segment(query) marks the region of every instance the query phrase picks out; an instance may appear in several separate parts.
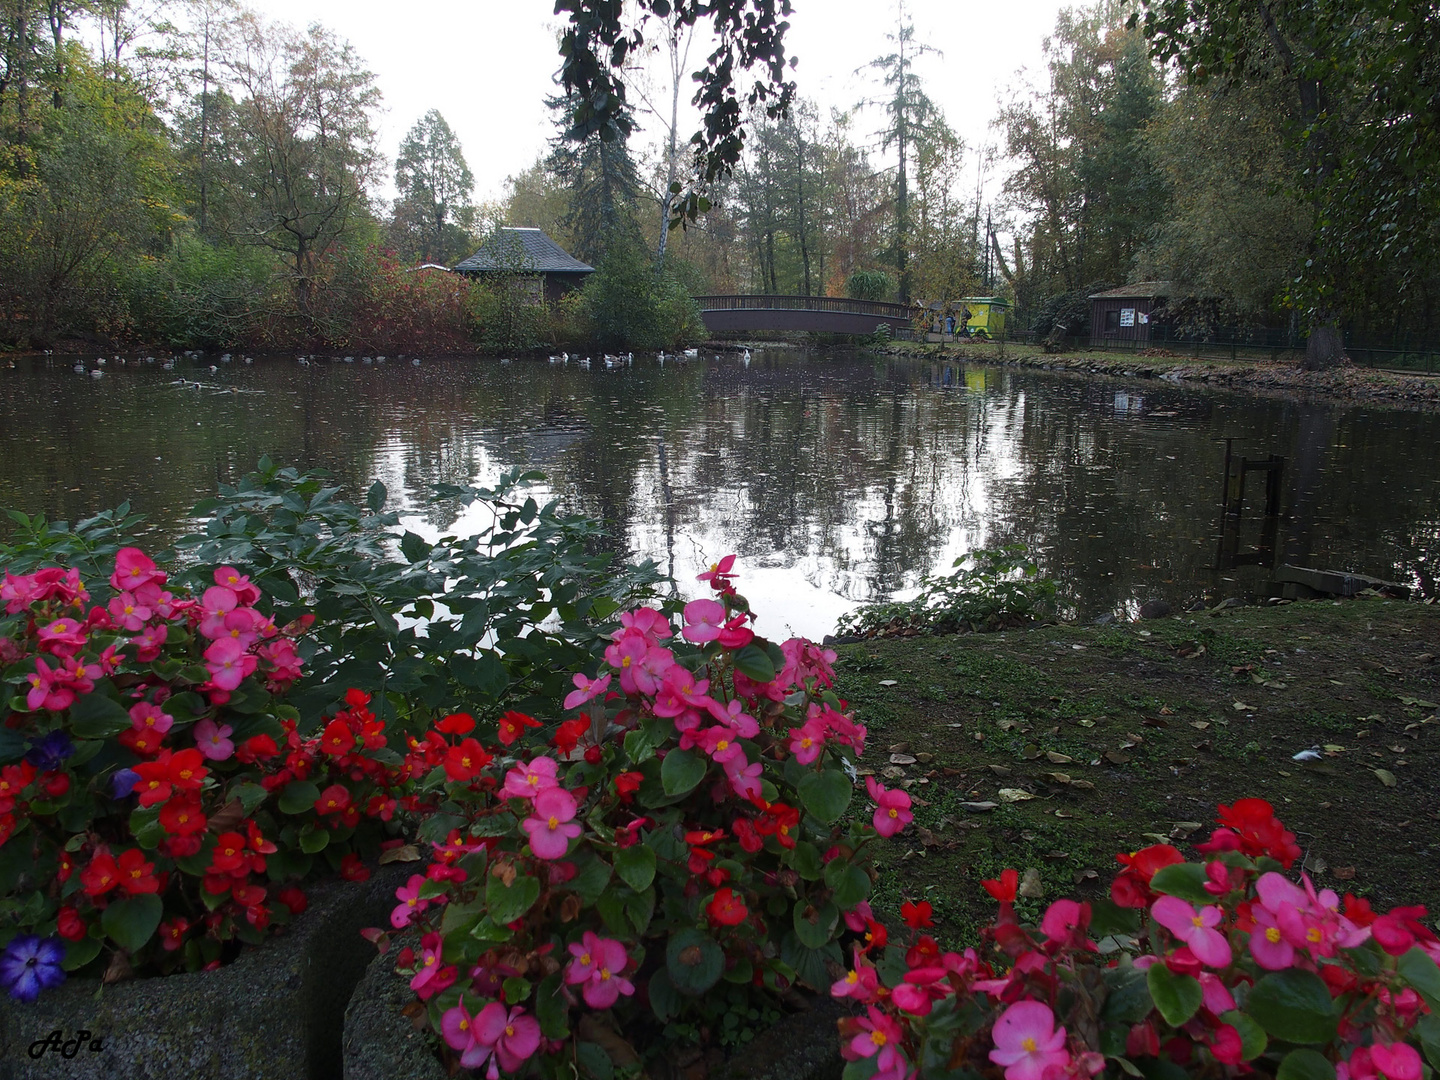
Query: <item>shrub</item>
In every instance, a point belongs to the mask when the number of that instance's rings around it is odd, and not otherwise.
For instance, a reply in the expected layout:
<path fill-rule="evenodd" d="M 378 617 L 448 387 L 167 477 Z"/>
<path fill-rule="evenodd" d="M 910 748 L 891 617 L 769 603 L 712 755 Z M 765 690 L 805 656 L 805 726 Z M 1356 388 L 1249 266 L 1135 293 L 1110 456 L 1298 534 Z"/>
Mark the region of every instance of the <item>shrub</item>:
<path fill-rule="evenodd" d="M 1038 927 L 1022 925 L 1015 910 L 1018 876 L 1013 869 L 982 885 L 1001 903 L 997 921 L 983 933 L 986 950 L 945 953 L 921 932 L 930 921 L 930 904 L 906 904 L 901 913 L 912 931 L 909 948 L 867 942 L 854 947 L 854 967 L 831 991 L 865 1006 L 865 1015 L 841 1024 L 846 1080 L 992 1076 L 1002 1069 L 1005 1080 L 1082 1080 L 1102 1074 L 1172 1080 L 1257 1074 L 1295 1080 L 1417 1080 L 1428 1073 L 1416 1044 L 1433 1066 L 1440 1066 L 1440 941 L 1420 922 L 1426 910 L 1412 906 L 1377 915 L 1365 900 L 1317 889 L 1303 872 L 1298 885 L 1285 875 L 1302 853 L 1264 800 L 1244 799 L 1220 809 L 1220 829 L 1197 848 L 1204 861 L 1188 863 L 1177 849 L 1162 843 L 1117 857 L 1124 867 L 1112 886 L 1112 900 L 1086 904 L 1063 898 L 1049 905 Z"/>
<path fill-rule="evenodd" d="M 893 300 L 897 291 L 896 281 L 887 273 L 879 270 L 855 270 L 845 281 L 845 295 L 852 299 L 875 301 L 886 301 Z"/>
<path fill-rule="evenodd" d="M 327 347 L 385 353 L 465 353 L 474 351 L 470 333 L 470 283 L 465 277 L 436 268 L 417 269 L 401 263 L 391 253 L 372 246 L 341 251 L 322 260 L 318 273 L 325 286 L 314 291 L 312 318 Z"/>
<path fill-rule="evenodd" d="M 301 673 L 305 619 L 281 629 L 259 610 L 260 590 L 236 570 L 220 566 L 202 597 L 171 592 L 166 574 L 137 548 L 120 548 L 107 583 L 91 594 L 76 568 L 46 567 L 29 574 L 6 571 L 0 590 L 0 681 L 5 691 L 0 713 L 0 866 L 0 984 L 23 1001 L 93 962 L 114 977 L 142 968 L 199 970 L 228 958 L 227 942 L 259 943 L 269 926 L 285 923 L 306 905 L 299 883 L 321 866 L 355 879 L 369 874 L 359 859 L 376 855 L 395 811 L 399 757 L 386 758 L 384 726 L 365 707 L 368 696 L 356 693 L 315 739 L 298 734 L 299 714 L 282 699 Z"/>
<path fill-rule="evenodd" d="M 127 269 L 125 287 L 135 333 L 144 340 L 162 342 L 173 347 L 211 349 L 240 347 L 257 340 L 276 291 L 283 292 L 282 271 L 272 256 L 260 249 L 215 247 L 196 237 L 182 237 L 160 258 L 140 257 Z"/>
<path fill-rule="evenodd" d="M 1014 544 L 995 549 L 978 549 L 953 561 L 954 575 L 924 578 L 918 596 L 908 601 L 894 600 L 865 605 L 840 621 L 839 634 L 872 635 L 880 634 L 949 633 L 960 630 L 989 631 L 1013 627 L 1054 613 L 1056 596 L 1055 581 L 1040 576 L 1037 566 L 1025 556 L 1025 545 Z"/>
<path fill-rule="evenodd" d="M 910 821 L 909 796 L 866 781 L 879 804 L 870 825 L 846 817 L 865 733 L 830 690 L 834 654 L 798 638 L 776 645 L 753 635 L 748 603 L 733 590 L 733 555 L 706 574 L 718 596 L 685 604 L 679 635 L 662 611 L 641 607 L 622 614 L 599 672 L 574 674 L 567 719 L 553 727 L 516 712 L 505 717 L 497 744 L 480 745 L 468 717 L 444 717 L 412 753 L 421 792 L 438 800 L 438 813 L 420 828 L 436 852 L 430 866 L 399 891 L 392 926 L 420 932 L 419 949 L 404 948 L 396 960 L 425 1006 L 429 1023 L 463 1067 L 516 1070 L 534 1056 L 546 1075 L 611 1075 L 605 1048 L 629 1046 L 626 1056 L 655 1055 L 703 1026 L 723 1027 L 727 1007 L 746 1012 L 792 986 L 827 987 L 846 925 L 866 928 L 869 844 Z"/>
<path fill-rule="evenodd" d="M 618 243 L 613 245 L 595 273 L 587 279 L 584 289 L 597 344 L 606 349 L 673 350 L 702 341 L 706 330 L 699 308 L 678 277 L 668 269 L 657 275 L 645 252 L 633 245 Z"/>

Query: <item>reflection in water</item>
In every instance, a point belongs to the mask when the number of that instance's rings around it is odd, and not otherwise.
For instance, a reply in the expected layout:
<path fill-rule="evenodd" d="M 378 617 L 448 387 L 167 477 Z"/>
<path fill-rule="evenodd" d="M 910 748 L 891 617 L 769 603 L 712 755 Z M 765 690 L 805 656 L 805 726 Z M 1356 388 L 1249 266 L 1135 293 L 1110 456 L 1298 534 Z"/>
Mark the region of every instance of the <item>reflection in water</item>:
<path fill-rule="evenodd" d="M 298 364 L 278 357 L 209 372 L 209 362 L 109 365 L 100 379 L 75 374 L 73 358 L 37 358 L 0 373 L 0 505 L 72 520 L 129 498 L 161 537 L 178 535 L 192 502 L 246 472 L 264 452 L 280 462 L 333 470 L 355 498 L 377 477 L 416 515 L 414 526 L 448 531 L 466 526 L 424 500 L 433 482 L 489 483 L 512 466 L 542 469 L 564 507 L 602 517 L 614 543 L 675 571 L 685 590 L 703 565 L 733 550 L 742 555 L 747 592 L 771 621 L 767 631 L 823 634 L 854 603 L 914 587 L 922 573 L 946 568 L 965 550 L 1015 541 L 1030 543 L 1077 615 L 1088 618 L 1157 596 L 1181 604 L 1213 588 L 1239 592 L 1259 579 L 1217 580 L 1211 575 L 1225 436 L 1250 457 L 1279 452 L 1288 460 L 1284 551 L 1292 560 L 1434 586 L 1434 556 L 1440 552 L 1440 417 L 1390 410 L 1332 407 L 1187 389 L 943 363 L 768 352 L 678 365 L 642 364 L 611 371 L 525 362 L 428 361 L 423 365 Z"/>

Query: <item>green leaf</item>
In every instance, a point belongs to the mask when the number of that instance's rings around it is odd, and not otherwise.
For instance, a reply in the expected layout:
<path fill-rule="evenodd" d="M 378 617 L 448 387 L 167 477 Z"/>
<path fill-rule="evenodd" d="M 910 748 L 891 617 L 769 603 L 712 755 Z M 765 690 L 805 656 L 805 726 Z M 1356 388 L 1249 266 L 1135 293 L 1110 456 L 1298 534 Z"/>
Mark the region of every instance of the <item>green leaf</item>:
<path fill-rule="evenodd" d="M 102 948 L 103 942 L 101 938 L 88 935 L 80 940 L 66 943 L 66 953 L 61 965 L 62 969 L 68 972 L 72 972 L 78 970 L 96 958 Z"/>
<path fill-rule="evenodd" d="M 501 878 L 491 874 L 486 880 L 485 895 L 489 916 L 498 924 L 507 924 L 519 918 L 531 909 L 540 895 L 540 883 L 537 878 L 519 873 L 507 887 Z"/>
<path fill-rule="evenodd" d="M 1152 877 L 1150 885 L 1153 891 L 1174 896 L 1196 903 L 1210 903 L 1215 898 L 1203 889 L 1207 879 L 1205 867 L 1201 864 L 1181 863 L 1164 867 Z"/>
<path fill-rule="evenodd" d="M 1410 986 L 1418 992 L 1433 1011 L 1440 1011 L 1440 967 L 1417 945 L 1399 957 L 1397 964 L 1397 970 Z"/>
<path fill-rule="evenodd" d="M 614 1070 L 610 1057 L 601 1046 L 592 1042 L 578 1042 L 576 1048 L 576 1053 L 581 1074 L 593 1080 L 613 1080 Z"/>
<path fill-rule="evenodd" d="M 1188 975 L 1176 975 L 1163 963 L 1156 963 L 1147 970 L 1146 979 L 1151 998 L 1167 1023 L 1173 1027 L 1179 1027 L 1189 1020 L 1202 1006 L 1204 995 L 1203 988 L 1198 980 Z"/>
<path fill-rule="evenodd" d="M 777 674 L 777 669 L 766 651 L 758 645 L 752 642 L 734 654 L 734 667 L 748 678 L 758 683 L 767 683 L 773 681 Z"/>
<path fill-rule="evenodd" d="M 163 914 L 163 903 L 157 894 L 143 894 L 130 897 L 111 903 L 102 914 L 102 926 L 108 936 L 121 947 L 133 953 L 145 945 L 154 933 L 160 922 Z"/>
<path fill-rule="evenodd" d="M 1249 1062 L 1264 1053 L 1268 1044 L 1268 1039 L 1263 1029 L 1256 1021 L 1247 1014 L 1238 1010 L 1230 1010 L 1221 1015 L 1221 1020 L 1235 1028 L 1241 1037 L 1242 1043 L 1242 1059 Z"/>
<path fill-rule="evenodd" d="M 823 874 L 823 865 L 821 861 L 820 854 L 816 846 L 806 841 L 798 841 L 791 853 L 790 860 L 792 868 L 806 881 L 815 881 L 820 880 Z"/>
<path fill-rule="evenodd" d="M 367 492 L 366 501 L 367 508 L 373 513 L 379 513 L 383 508 L 389 493 L 384 485 L 378 478 L 371 486 Z"/>
<path fill-rule="evenodd" d="M 846 864 L 843 859 L 837 858 L 826 866 L 825 881 L 833 890 L 832 900 L 842 910 L 847 912 L 869 896 L 871 885 L 870 877 L 861 867 L 851 864 Z M 832 874 L 830 868 L 840 864 L 840 871 Z"/>
<path fill-rule="evenodd" d="M 1440 1069 L 1440 1016 L 1432 1013 L 1423 1017 L 1418 1021 L 1413 1030 L 1420 1040 L 1421 1046 L 1425 1056 L 1432 1068 Z"/>
<path fill-rule="evenodd" d="M 809 773 L 801 779 L 798 788 L 800 799 L 807 811 L 827 824 L 833 824 L 842 817 L 850 802 L 854 791 L 854 784 L 847 775 L 838 769 L 827 769 Z"/>
<path fill-rule="evenodd" d="M 313 781 L 291 781 L 283 790 L 277 805 L 283 814 L 297 815 L 313 809 L 316 802 L 320 797 L 320 789 Z"/>
<path fill-rule="evenodd" d="M 1324 981 L 1314 973 L 1293 968 L 1267 975 L 1253 986 L 1246 1001 L 1246 1009 L 1271 1037 L 1294 1043 L 1326 1043 L 1336 1035 L 1336 1024 L 1333 1002 Z"/>
<path fill-rule="evenodd" d="M 818 909 L 811 906 L 795 903 L 793 910 L 792 922 L 797 936 L 803 945 L 811 949 L 819 949 L 828 944 L 832 938 L 839 919 L 839 911 L 835 904 L 827 903 Z"/>
<path fill-rule="evenodd" d="M 1139 932 L 1140 925 L 1139 910 L 1118 905 L 1108 898 L 1101 897 L 1091 901 L 1092 915 L 1090 933 L 1097 939 L 1117 935 L 1133 935 Z"/>
<path fill-rule="evenodd" d="M 407 531 L 402 537 L 400 543 L 400 550 L 405 559 L 412 564 L 425 561 L 428 557 L 432 546 L 421 537 L 414 533 Z"/>
<path fill-rule="evenodd" d="M 301 830 L 299 834 L 299 845 L 302 852 L 306 854 L 313 855 L 322 851 L 330 844 L 331 834 L 327 829 L 318 826 L 313 822 L 309 822 Z"/>
<path fill-rule="evenodd" d="M 1113 988 L 1105 1001 L 1102 1013 L 1104 1019 L 1115 1023 L 1132 1024 L 1141 1022 L 1149 1015 L 1154 1007 L 1146 976 L 1130 967 L 1131 974 L 1118 986 Z"/>
<path fill-rule="evenodd" d="M 565 1039 L 568 1034 L 568 1018 L 569 1008 L 563 992 L 563 971 L 557 971 L 543 980 L 537 989 L 535 1004 L 535 1015 L 541 1026 L 542 1034 L 548 1039 Z"/>
<path fill-rule="evenodd" d="M 618 851 L 614 855 L 614 867 L 616 874 L 637 893 L 643 892 L 654 879 L 656 867 L 656 857 L 653 850 L 641 843 Z"/>
<path fill-rule="evenodd" d="M 724 970 L 724 955 L 718 944 L 707 935 L 693 928 L 685 928 L 670 936 L 666 952 L 666 970 L 675 989 L 682 993 L 697 996 L 706 992 L 718 982 Z"/>
<path fill-rule="evenodd" d="M 238 800 L 247 815 L 251 814 L 270 795 L 261 785 L 251 782 L 245 782 L 235 786 L 229 791 L 230 798 Z"/>
<path fill-rule="evenodd" d="M 70 708 L 69 717 L 71 735 L 85 739 L 100 739 L 112 737 L 131 727 L 131 719 L 128 712 L 119 703 L 97 691 L 78 698 Z"/>
<path fill-rule="evenodd" d="M 657 1019 L 663 1023 L 678 1013 L 681 1004 L 679 996 L 666 971 L 662 969 L 651 977 L 648 990 L 649 1001 Z"/>
<path fill-rule="evenodd" d="M 674 796 L 686 794 L 698 786 L 703 779 L 708 767 L 708 760 L 705 755 L 683 750 L 673 750 L 664 757 L 661 766 L 661 779 L 665 795 Z"/>
<path fill-rule="evenodd" d="M 1280 1063 L 1275 1080 L 1335 1080 L 1336 1072 L 1334 1065 L 1321 1053 L 1313 1049 L 1301 1048 L 1290 1051 Z"/>

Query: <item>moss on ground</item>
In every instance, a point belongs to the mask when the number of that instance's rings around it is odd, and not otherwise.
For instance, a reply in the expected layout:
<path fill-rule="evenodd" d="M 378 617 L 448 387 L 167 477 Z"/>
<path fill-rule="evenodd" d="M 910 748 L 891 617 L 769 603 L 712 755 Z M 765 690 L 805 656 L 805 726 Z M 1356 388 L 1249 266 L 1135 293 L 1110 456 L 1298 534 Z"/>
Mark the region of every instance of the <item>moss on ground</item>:
<path fill-rule="evenodd" d="M 978 883 L 1007 867 L 1040 872 L 1045 899 L 1028 901 L 1033 915 L 1058 896 L 1104 895 L 1117 868 L 1114 853 L 1165 839 L 1188 851 L 1186 839 L 1208 836 L 1217 804 L 1252 795 L 1269 799 L 1306 851 L 1306 864 L 1318 884 L 1371 897 L 1376 904 L 1423 903 L 1440 908 L 1435 862 L 1440 850 L 1440 709 L 1440 609 L 1424 604 L 1363 600 L 1232 609 L 1104 628 L 1054 625 L 983 635 L 879 639 L 841 647 L 836 686 L 871 732 L 864 764 L 890 785 L 905 784 L 914 801 L 915 825 L 883 848 L 875 896 L 877 911 L 893 916 L 903 899 L 931 900 L 941 935 L 949 944 L 969 943 L 994 909 Z M 1316 746 L 1323 757 L 1314 764 L 1296 764 L 1291 755 Z"/>

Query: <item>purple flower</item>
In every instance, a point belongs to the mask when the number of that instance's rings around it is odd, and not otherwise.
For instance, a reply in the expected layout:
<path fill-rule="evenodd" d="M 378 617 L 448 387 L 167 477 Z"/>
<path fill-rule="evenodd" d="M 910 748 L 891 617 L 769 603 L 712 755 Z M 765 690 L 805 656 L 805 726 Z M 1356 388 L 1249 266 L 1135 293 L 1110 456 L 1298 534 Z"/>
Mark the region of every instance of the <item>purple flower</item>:
<path fill-rule="evenodd" d="M 112 775 L 112 798 L 119 800 L 129 796 L 140 779 L 139 774 L 128 768 L 122 768 Z"/>
<path fill-rule="evenodd" d="M 17 1000 L 28 1003 L 36 1000 L 41 990 L 55 987 L 64 982 L 66 977 L 61 965 L 66 952 L 63 943 L 57 938 L 42 939 L 36 935 L 20 934 L 15 937 L 0 955 L 0 984 Z"/>
<path fill-rule="evenodd" d="M 49 733 L 39 740 L 32 743 L 32 747 L 25 755 L 25 760 L 43 772 L 59 769 L 63 760 L 74 753 L 73 743 L 65 732 L 57 729 Z"/>

